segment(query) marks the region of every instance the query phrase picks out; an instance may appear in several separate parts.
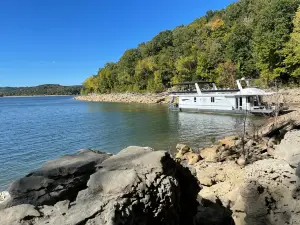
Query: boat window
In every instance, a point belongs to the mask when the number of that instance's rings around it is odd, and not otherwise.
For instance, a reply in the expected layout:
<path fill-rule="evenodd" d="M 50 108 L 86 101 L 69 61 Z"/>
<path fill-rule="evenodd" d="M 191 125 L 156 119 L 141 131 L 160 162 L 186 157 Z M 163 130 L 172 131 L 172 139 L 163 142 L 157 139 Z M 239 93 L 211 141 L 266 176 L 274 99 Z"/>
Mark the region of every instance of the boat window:
<path fill-rule="evenodd" d="M 251 96 L 249 97 L 247 97 L 247 103 L 253 103 L 253 97 Z"/>
<path fill-rule="evenodd" d="M 194 97 L 194 102 L 196 102 L 196 97 Z"/>
<path fill-rule="evenodd" d="M 258 96 L 259 105 L 260 104 L 262 103 L 262 96 Z"/>
<path fill-rule="evenodd" d="M 242 97 L 240 97 L 240 106 L 242 106 Z"/>
<path fill-rule="evenodd" d="M 215 102 L 215 98 L 213 97 L 211 97 L 211 102 Z"/>

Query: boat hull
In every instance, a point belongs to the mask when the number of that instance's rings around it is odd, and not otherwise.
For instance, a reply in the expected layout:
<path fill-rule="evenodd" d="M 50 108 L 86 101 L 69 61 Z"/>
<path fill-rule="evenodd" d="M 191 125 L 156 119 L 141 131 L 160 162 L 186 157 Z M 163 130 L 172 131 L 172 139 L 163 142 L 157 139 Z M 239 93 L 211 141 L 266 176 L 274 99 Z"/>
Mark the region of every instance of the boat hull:
<path fill-rule="evenodd" d="M 169 110 L 173 111 L 184 112 L 204 113 L 208 113 L 223 114 L 230 114 L 243 115 L 247 114 L 254 115 L 262 115 L 271 116 L 275 114 L 274 110 L 254 110 L 250 111 L 242 110 L 225 110 L 211 109 L 207 109 L 189 108 L 183 108 L 169 107 Z"/>

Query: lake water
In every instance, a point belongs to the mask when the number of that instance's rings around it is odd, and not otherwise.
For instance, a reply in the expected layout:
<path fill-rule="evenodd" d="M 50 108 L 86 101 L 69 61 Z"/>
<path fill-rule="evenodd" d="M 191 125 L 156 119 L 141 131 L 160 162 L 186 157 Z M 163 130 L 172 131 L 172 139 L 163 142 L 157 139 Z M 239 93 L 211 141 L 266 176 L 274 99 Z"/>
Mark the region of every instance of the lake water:
<path fill-rule="evenodd" d="M 4 190 L 10 182 L 41 166 L 45 161 L 56 158 L 65 154 L 75 153 L 79 149 L 88 148 L 107 151 L 105 152 L 116 153 L 129 145 L 148 146 L 158 150 L 172 150 L 180 142 L 187 143 L 194 147 L 202 147 L 211 143 L 212 138 L 220 138 L 237 132 L 241 127 L 243 117 L 239 116 L 170 112 L 165 105 L 126 104 L 120 103 L 98 103 L 75 101 L 71 96 L 63 97 L 35 97 L 13 98 L 0 98 L 0 190 Z M 260 122 L 262 119 L 254 117 L 250 119 Z"/>

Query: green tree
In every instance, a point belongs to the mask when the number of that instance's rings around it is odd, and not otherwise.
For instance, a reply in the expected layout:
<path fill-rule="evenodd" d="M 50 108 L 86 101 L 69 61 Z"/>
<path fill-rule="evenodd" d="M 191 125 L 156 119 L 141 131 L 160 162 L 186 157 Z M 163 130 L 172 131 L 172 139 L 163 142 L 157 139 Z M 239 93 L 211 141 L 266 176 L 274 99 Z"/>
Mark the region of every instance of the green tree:
<path fill-rule="evenodd" d="M 253 54 L 254 54 L 256 61 L 257 68 L 260 70 L 261 75 L 261 79 L 267 82 L 276 78 L 279 77 L 282 71 L 281 69 L 275 69 L 280 66 L 282 59 L 279 52 L 283 47 L 285 42 L 289 40 L 289 35 L 292 30 L 292 25 L 291 21 L 299 4 L 299 0 L 272 0 L 268 6 L 263 9 L 261 13 L 258 17 L 258 22 L 257 26 L 254 30 L 253 44 L 254 50 Z"/>
<path fill-rule="evenodd" d="M 243 24 L 238 25 L 236 24 L 231 28 L 231 32 L 228 36 L 228 40 L 226 42 L 226 58 L 228 59 L 237 65 L 238 65 L 238 69 L 239 77 L 245 77 L 249 76 L 251 77 L 255 77 L 255 67 L 254 60 L 252 56 L 251 42 L 252 36 L 252 29 Z"/>
<path fill-rule="evenodd" d="M 153 75 L 155 70 L 155 66 L 154 59 L 151 57 L 149 57 L 142 60 L 139 60 L 137 63 L 135 70 L 134 80 L 139 90 L 143 90 L 147 89 L 147 84 L 149 79 L 153 79 Z"/>
<path fill-rule="evenodd" d="M 196 73 L 197 63 L 197 61 L 194 56 L 189 56 L 185 57 L 181 57 L 175 62 L 175 66 L 178 73 L 179 78 L 180 77 L 185 81 L 193 79 L 193 77 Z"/>
<path fill-rule="evenodd" d="M 216 81 L 220 86 L 234 88 L 236 85 L 237 73 L 237 69 L 235 64 L 230 61 L 227 61 L 227 62 L 219 64 L 215 71 L 218 75 L 217 77 L 218 77 Z"/>
<path fill-rule="evenodd" d="M 130 49 L 125 52 L 118 63 L 118 80 L 120 81 L 120 85 L 129 85 L 133 83 L 133 78 L 135 71 L 136 62 L 140 59 L 141 59 L 141 54 L 139 50 L 137 49 Z"/>
<path fill-rule="evenodd" d="M 100 88 L 99 76 L 94 75 L 90 77 L 89 77 L 84 81 L 83 85 L 87 92 L 90 93 L 95 93 L 99 92 Z"/>
<path fill-rule="evenodd" d="M 285 66 L 287 72 L 292 76 L 296 78 L 300 78 L 300 7 L 299 7 L 293 20 L 293 24 L 294 28 L 292 33 L 290 35 L 290 40 L 286 43 L 285 47 L 282 51 L 282 54 L 285 58 L 283 62 Z"/>

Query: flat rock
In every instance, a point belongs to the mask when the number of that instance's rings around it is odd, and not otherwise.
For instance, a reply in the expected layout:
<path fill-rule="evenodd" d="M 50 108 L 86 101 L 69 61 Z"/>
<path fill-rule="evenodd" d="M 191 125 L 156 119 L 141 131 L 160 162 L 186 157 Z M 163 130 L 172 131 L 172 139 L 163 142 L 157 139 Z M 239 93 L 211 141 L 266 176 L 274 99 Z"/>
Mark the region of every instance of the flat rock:
<path fill-rule="evenodd" d="M 53 205 L 57 202 L 65 199 L 74 200 L 79 190 L 84 189 L 89 178 L 97 169 L 96 165 L 106 159 L 110 157 L 110 155 L 102 152 L 89 150 L 81 150 L 75 155 L 67 155 L 57 159 L 46 162 L 41 168 L 13 182 L 8 191 L 12 197 L 5 207 L 16 206 L 14 205 L 24 204 L 41 205 L 46 204 Z"/>

